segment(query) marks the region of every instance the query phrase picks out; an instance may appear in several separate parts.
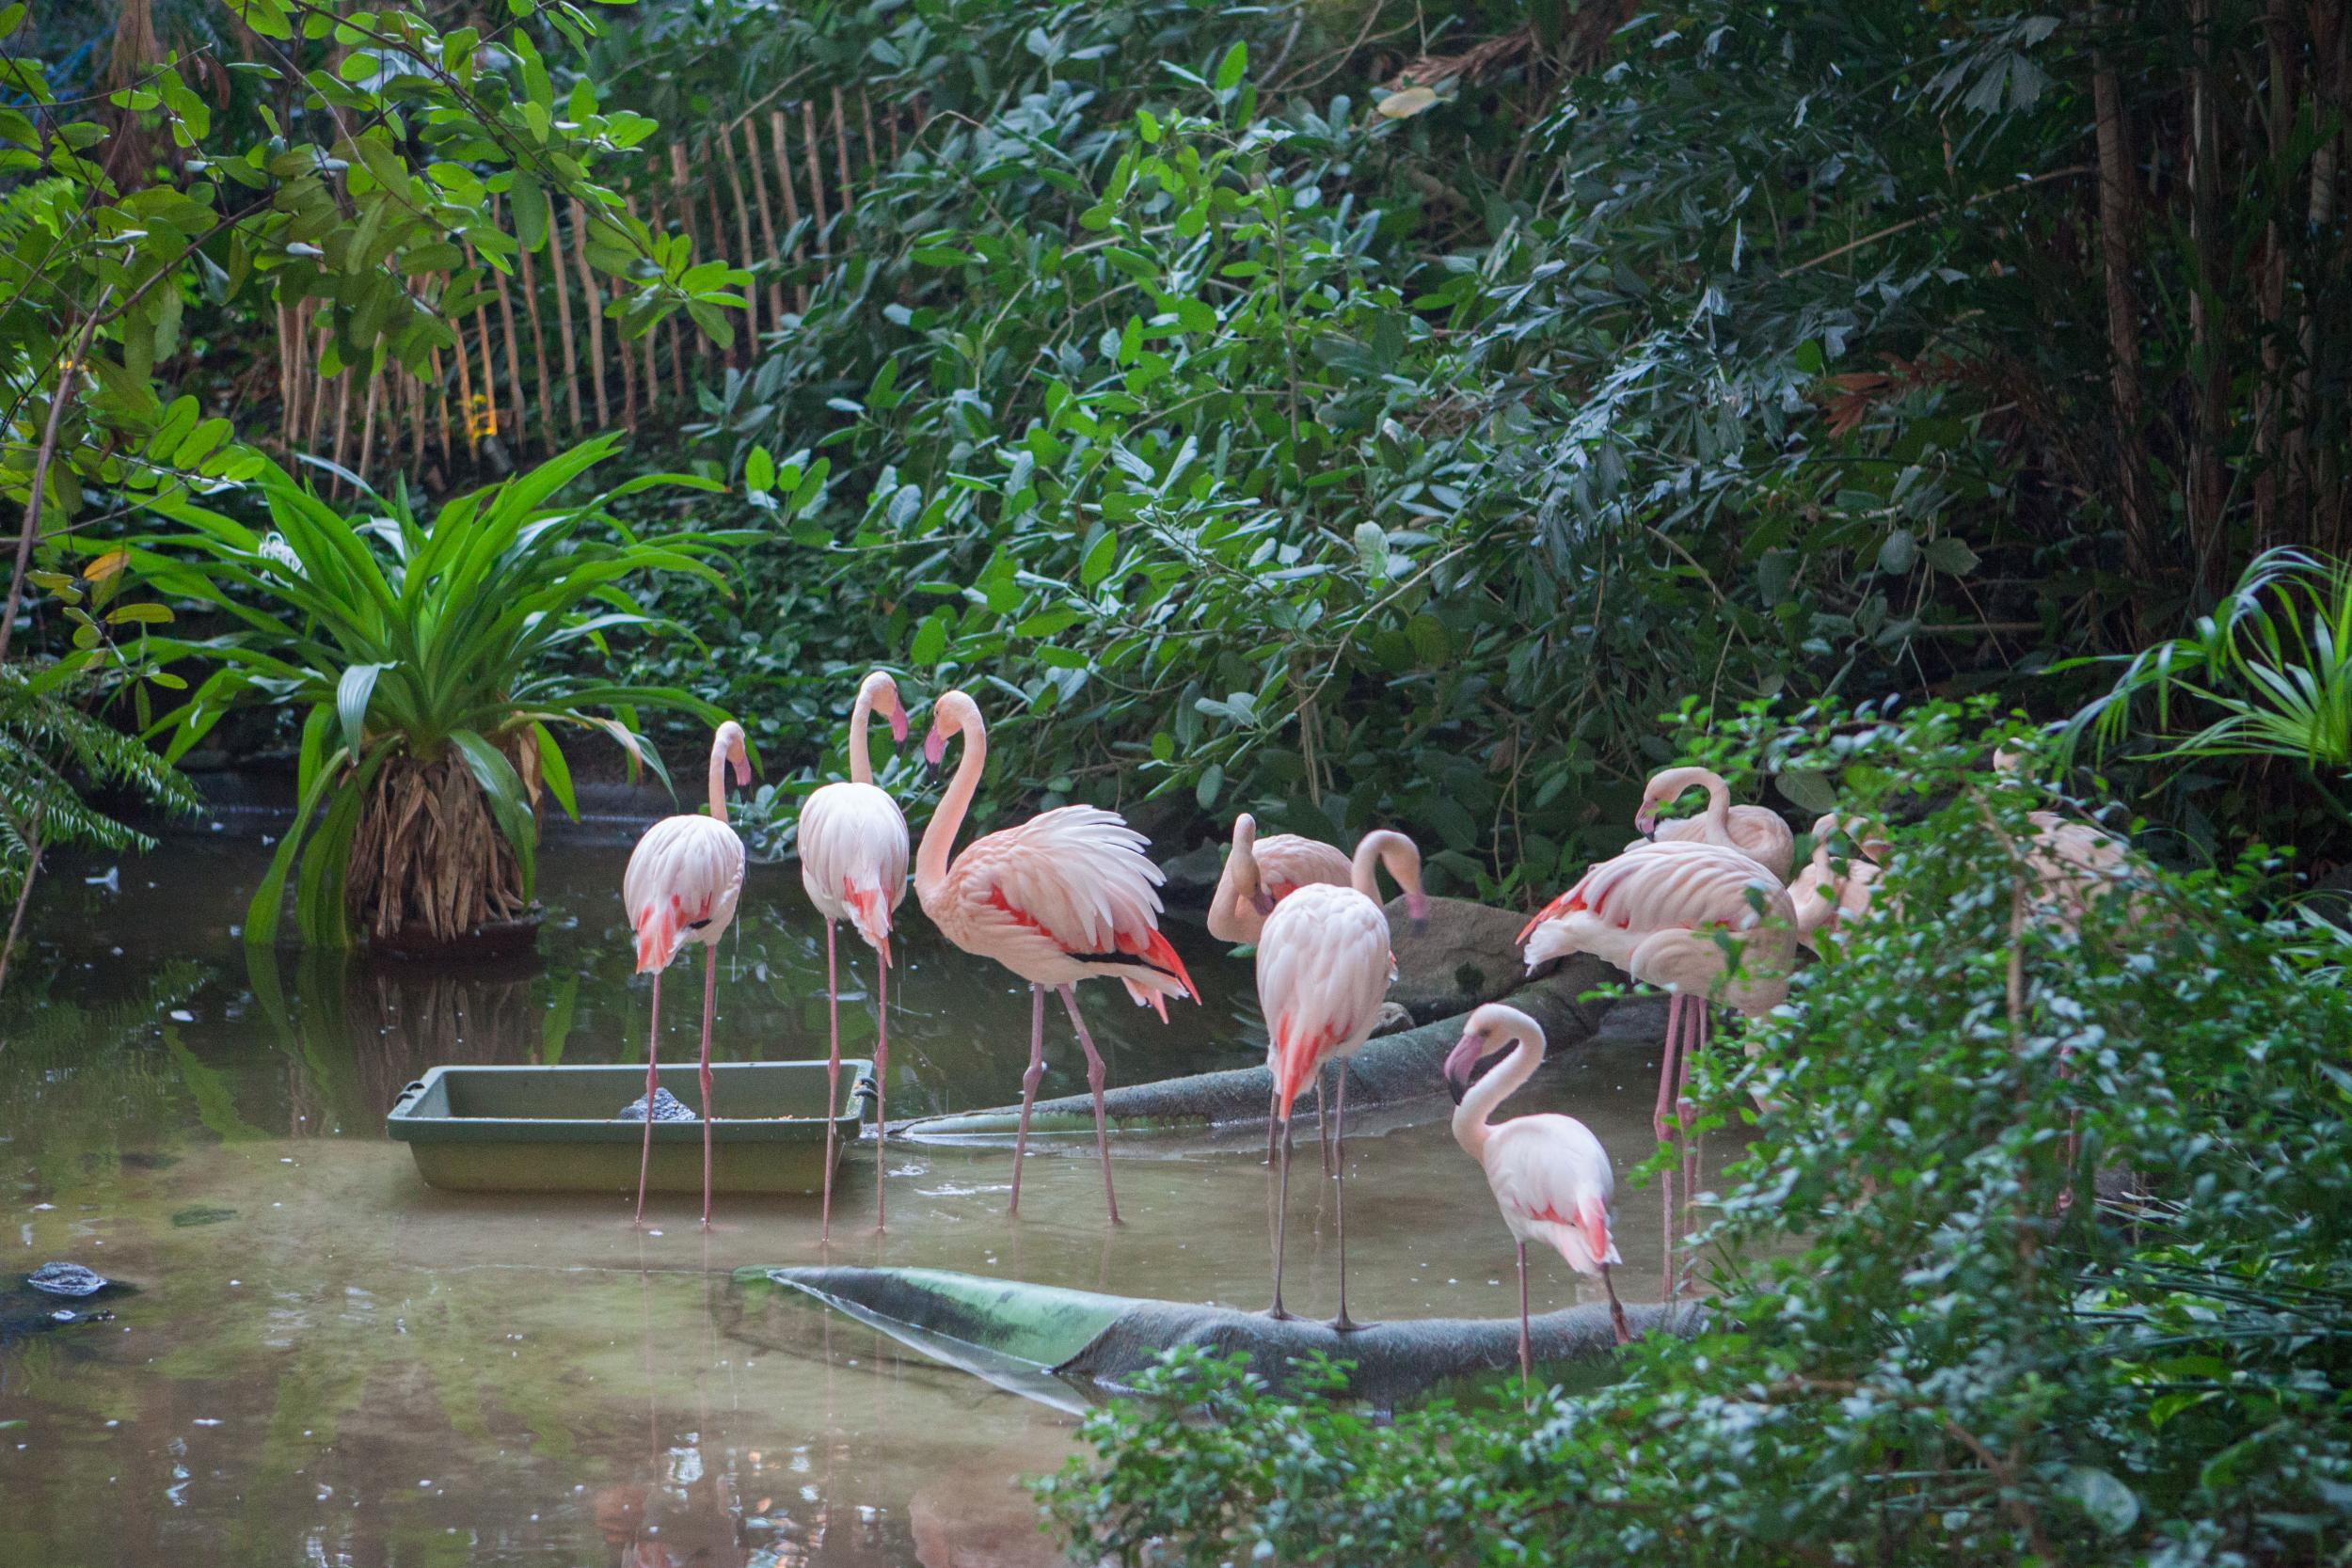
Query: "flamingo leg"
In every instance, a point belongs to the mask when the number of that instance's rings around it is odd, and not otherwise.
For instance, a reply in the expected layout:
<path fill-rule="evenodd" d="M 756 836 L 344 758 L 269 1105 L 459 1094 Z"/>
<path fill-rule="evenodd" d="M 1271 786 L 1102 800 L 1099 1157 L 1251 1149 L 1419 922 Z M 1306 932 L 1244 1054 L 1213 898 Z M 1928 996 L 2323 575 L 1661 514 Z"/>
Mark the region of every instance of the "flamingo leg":
<path fill-rule="evenodd" d="M 1685 999 L 1678 990 L 1671 993 L 1667 1025 L 1662 1044 L 1660 1081 L 1653 1120 L 1654 1131 L 1661 1143 L 1667 1139 L 1666 1126 L 1677 1046 L 1682 1026 Z"/>
<path fill-rule="evenodd" d="M 836 1161 L 836 1119 L 839 1108 L 838 1079 L 840 1063 L 835 922 L 829 918 L 825 923 L 828 990 L 829 1034 L 827 1145 L 820 1213 L 820 1242 L 829 1241 L 831 1195 Z"/>
<path fill-rule="evenodd" d="M 887 1139 L 886 1099 L 887 1064 L 887 965 L 878 954 L 878 990 L 877 1011 L 878 1037 L 875 1062 L 875 1071 L 878 1149 L 876 1164 L 877 1233 L 885 1229 L 883 1182 L 885 1173 Z"/>
<path fill-rule="evenodd" d="M 1526 1243 L 1522 1241 L 1518 1243 L 1517 1252 L 1519 1295 L 1519 1328 L 1518 1350 L 1524 1397 L 1527 1409 L 1533 1411 L 1534 1400 L 1533 1383 L 1531 1337 Z"/>
<path fill-rule="evenodd" d="M 1104 1097 L 1105 1067 L 1084 1022 L 1073 986 L 1063 985 L 1060 993 L 1078 1037 L 1087 1061 L 1087 1072 L 1092 1100 L 1099 1154 L 1104 1179 L 1110 1223 L 1116 1225 L 1120 1223 L 1108 1153 Z"/>
<path fill-rule="evenodd" d="M 1279 1117 L 1278 1161 L 1279 1170 L 1273 1302 L 1266 1314 L 1276 1321 L 1286 1321 L 1292 1316 L 1284 1307 L 1282 1300 L 1282 1283 L 1287 1225 L 1287 1184 L 1291 1149 L 1291 1125 L 1288 1117 Z"/>
<path fill-rule="evenodd" d="M 650 1158 L 653 1098 L 658 1088 L 659 1010 L 661 974 L 660 969 L 653 973 L 650 1008 L 651 1022 L 649 1032 L 646 1089 L 645 1094 L 645 1123 L 641 1158 L 641 1171 L 635 1219 L 641 1224 Z"/>
<path fill-rule="evenodd" d="M 1336 1168 L 1334 1157 L 1331 1118 L 1327 1109 L 1325 1095 L 1326 1071 L 1319 1065 L 1315 1074 L 1316 1115 L 1324 1174 L 1327 1177 L 1335 1176 Z"/>
<path fill-rule="evenodd" d="M 1023 1100 L 1017 1132 L 1009 1216 L 1017 1215 L 1023 1165 L 1031 1111 L 1038 1085 L 1042 1076 L 1042 1039 L 1044 1010 L 1044 990 L 1033 982 L 1033 1023 L 1029 1060 L 1023 1081 Z"/>
<path fill-rule="evenodd" d="M 716 943 L 707 946 L 706 977 L 699 1076 L 703 1128 L 703 1229 L 709 1229 L 713 1168 L 713 1135 L 712 1076 L 710 1055 L 715 1009 Z"/>
<path fill-rule="evenodd" d="M 1343 1152 L 1344 1148 L 1344 1111 L 1347 1064 L 1342 1060 L 1339 1067 L 1334 1123 L 1335 1166 L 1334 1195 L 1339 1266 L 1339 1309 L 1330 1326 L 1338 1333 L 1352 1332 L 1362 1326 L 1349 1317 L 1346 1305 L 1346 1287 Z"/>
<path fill-rule="evenodd" d="M 1609 1266 L 1602 1263 L 1600 1271 L 1610 1304 L 1613 1324 L 1617 1343 L 1621 1345 L 1630 1343 L 1632 1337 L 1623 1307 L 1614 1291 Z"/>
<path fill-rule="evenodd" d="M 1264 1163 L 1270 1167 L 1276 1164 L 1279 1132 L 1279 1081 L 1270 1085 L 1268 1121 L 1268 1132 Z M 1270 1079 L 1274 1075 L 1269 1069 Z"/>

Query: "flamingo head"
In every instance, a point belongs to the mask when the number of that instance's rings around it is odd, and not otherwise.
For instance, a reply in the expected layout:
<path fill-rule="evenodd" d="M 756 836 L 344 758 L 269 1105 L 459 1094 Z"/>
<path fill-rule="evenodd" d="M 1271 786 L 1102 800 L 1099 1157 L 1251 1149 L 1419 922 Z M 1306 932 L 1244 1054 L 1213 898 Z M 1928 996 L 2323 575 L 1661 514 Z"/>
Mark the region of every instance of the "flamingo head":
<path fill-rule="evenodd" d="M 1648 780 L 1635 820 L 1636 831 L 1646 837 L 1654 836 L 1661 808 L 1675 801 L 1690 788 L 1721 783 L 1708 768 L 1684 767 L 1661 770 Z"/>
<path fill-rule="evenodd" d="M 1406 895 L 1406 910 L 1411 928 L 1416 934 L 1425 929 L 1431 902 L 1425 893 L 1416 886 L 1407 890 Z"/>
<path fill-rule="evenodd" d="M 1262 916 L 1272 912 L 1276 900 L 1263 889 L 1254 853 L 1256 824 L 1252 814 L 1244 813 L 1236 816 L 1232 832 L 1232 848 L 1229 863 L 1237 895 L 1251 905 Z"/>
<path fill-rule="evenodd" d="M 1544 1032 L 1531 1016 L 1504 1005 L 1489 1003 L 1474 1010 L 1466 1022 L 1464 1032 L 1444 1061 L 1442 1070 L 1454 1101 L 1458 1105 L 1480 1076 L 1489 1057 L 1524 1040 L 1532 1043 L 1539 1059 L 1544 1046 Z"/>
<path fill-rule="evenodd" d="M 936 767 L 944 760 L 946 743 L 951 738 L 969 730 L 977 736 L 984 733 L 978 708 L 973 699 L 960 690 L 949 690 L 937 698 L 932 705 L 932 725 L 923 745 L 926 764 Z"/>
<path fill-rule="evenodd" d="M 903 745 L 908 738 L 910 731 L 909 715 L 893 678 L 888 673 L 878 670 L 869 673 L 863 685 L 873 709 L 882 714 L 889 724 L 894 743 Z"/>
<path fill-rule="evenodd" d="M 728 720 L 721 725 L 714 738 L 714 752 L 723 755 L 731 764 L 737 787 L 746 787 L 751 784 L 753 776 L 748 752 L 746 734 L 740 724 Z"/>

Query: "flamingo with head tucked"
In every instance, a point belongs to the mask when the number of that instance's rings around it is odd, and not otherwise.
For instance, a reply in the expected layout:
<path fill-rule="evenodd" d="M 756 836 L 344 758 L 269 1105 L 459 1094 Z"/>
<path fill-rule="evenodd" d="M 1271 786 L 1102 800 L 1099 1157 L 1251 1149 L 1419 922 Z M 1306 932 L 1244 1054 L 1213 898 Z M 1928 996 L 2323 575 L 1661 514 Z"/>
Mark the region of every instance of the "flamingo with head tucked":
<path fill-rule="evenodd" d="M 662 819 L 646 832 L 633 850 L 624 874 L 624 901 L 635 936 L 637 973 L 653 975 L 645 1106 L 646 1116 L 636 1214 L 642 1220 L 658 1076 L 659 1016 L 661 973 L 683 945 L 699 942 L 707 947 L 699 1081 L 704 1140 L 704 1227 L 709 1227 L 712 1166 L 710 1049 L 715 1012 L 716 947 L 735 916 L 744 881 L 746 856 L 741 839 L 726 822 L 725 768 L 732 760 L 739 785 L 749 785 L 751 775 L 744 730 L 732 720 L 720 725 L 714 736 L 707 772 L 709 815 L 685 814 Z"/>
<path fill-rule="evenodd" d="M 1335 1330 L 1353 1330 L 1346 1309 L 1343 1205 L 1344 1062 L 1368 1041 L 1394 971 L 1388 918 L 1376 896 L 1376 865 L 1384 865 L 1405 889 L 1409 913 L 1417 925 L 1426 913 L 1417 847 L 1402 833 L 1380 830 L 1363 837 L 1352 861 L 1352 886 L 1310 885 L 1295 890 L 1279 903 L 1260 932 L 1256 958 L 1258 992 L 1269 1034 L 1267 1066 L 1273 1077 L 1273 1114 L 1279 1141 L 1279 1181 L 1273 1317 L 1287 1317 L 1281 1300 L 1291 1117 L 1296 1096 L 1333 1060 L 1343 1064 L 1334 1116 L 1335 1170 L 1343 1183 L 1339 1211 L 1340 1289 Z"/>
<path fill-rule="evenodd" d="M 1645 842 L 1589 869 L 1572 888 L 1536 913 L 1519 934 L 1530 971 L 1551 958 L 1578 952 L 1592 953 L 1641 981 L 1673 993 L 1653 1126 L 1662 1140 L 1669 1103 L 1678 1103 L 1693 1053 L 1704 1044 L 1708 1006 L 1718 1000 L 1753 1018 L 1786 1000 L 1797 935 L 1795 914 L 1788 891 L 1758 863 L 1741 851 L 1687 841 Z M 1740 967 L 1733 973 L 1724 939 L 1739 951 Z"/>
<path fill-rule="evenodd" d="M 1637 832 L 1656 842 L 1699 842 L 1737 850 L 1761 863 L 1777 879 L 1786 883 L 1793 864 L 1794 840 L 1787 822 L 1766 807 L 1730 804 L 1727 784 L 1712 770 L 1697 767 L 1680 767 L 1658 772 L 1648 781 L 1635 821 Z M 1700 817 L 1659 821 L 1657 811 L 1692 788 L 1706 789 L 1708 808 Z"/>
<path fill-rule="evenodd" d="M 892 960 L 890 942 L 893 912 L 905 896 L 910 841 L 903 815 L 892 797 L 873 784 L 867 733 L 869 714 L 878 709 L 888 719 L 894 741 L 905 742 L 909 719 L 891 675 L 875 670 L 861 684 L 849 721 L 849 781 L 828 784 L 808 796 L 798 821 L 803 886 L 825 921 L 829 1017 L 829 1103 L 837 1111 L 840 1055 L 835 924 L 846 920 L 877 956 L 877 1037 L 875 1063 L 878 1140 L 876 1169 L 877 1230 L 884 1226 L 883 1179 L 887 1142 L 887 975 Z M 829 1235 L 834 1118 L 830 1113 L 820 1234 Z"/>
<path fill-rule="evenodd" d="M 1297 834 L 1277 834 L 1259 839 L 1254 816 L 1246 813 L 1236 816 L 1232 830 L 1232 848 L 1207 911 L 1206 927 L 1215 938 L 1236 944 L 1256 942 L 1267 916 L 1280 900 L 1302 886 L 1350 884 L 1352 873 L 1350 858 L 1333 846 Z"/>
<path fill-rule="evenodd" d="M 1494 1110 L 1534 1074 L 1544 1056 L 1547 1037 L 1539 1024 L 1525 1013 L 1501 1004 L 1486 1004 L 1473 1011 L 1442 1069 L 1457 1107 L 1451 1123 L 1455 1141 L 1480 1164 L 1517 1246 L 1521 1325 L 1519 1351 L 1523 1381 L 1532 1382 L 1526 1251 L 1531 1242 L 1552 1246 L 1576 1272 L 1602 1279 L 1617 1340 L 1622 1345 L 1631 1338 L 1609 1269 L 1623 1262 L 1610 1232 L 1614 1186 L 1610 1158 L 1595 1134 L 1580 1120 L 1552 1113 L 1519 1117 L 1497 1125 L 1489 1122 Z M 1482 1078 L 1474 1073 L 1479 1060 L 1516 1045 L 1509 1058 Z"/>
<path fill-rule="evenodd" d="M 1110 1219 L 1118 1223 L 1104 1103 L 1104 1067 L 1079 1012 L 1074 985 L 1089 977 L 1118 978 L 1137 1004 L 1152 1006 L 1166 1020 L 1166 998 L 1199 996 L 1177 953 L 1158 928 L 1160 872 L 1147 855 L 1148 841 L 1113 813 L 1085 805 L 1063 806 L 977 839 L 950 862 L 951 848 L 984 771 L 987 736 L 978 707 L 970 696 L 953 689 L 936 699 L 925 749 L 927 762 L 939 764 L 948 739 L 961 735 L 965 744 L 957 770 L 920 842 L 914 878 L 920 906 L 952 943 L 966 952 L 997 960 L 1031 985 L 1032 1034 L 1017 1136 L 1009 1212 L 1016 1213 L 1031 1109 L 1042 1070 L 1044 999 L 1049 988 L 1059 992 L 1085 1053 Z"/>

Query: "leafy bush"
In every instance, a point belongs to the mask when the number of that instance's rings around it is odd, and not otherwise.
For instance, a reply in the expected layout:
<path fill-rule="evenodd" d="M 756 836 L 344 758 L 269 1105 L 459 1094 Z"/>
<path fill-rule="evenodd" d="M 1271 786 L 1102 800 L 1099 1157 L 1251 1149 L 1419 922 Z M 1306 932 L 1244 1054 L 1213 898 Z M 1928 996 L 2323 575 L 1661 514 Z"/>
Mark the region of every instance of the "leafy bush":
<path fill-rule="evenodd" d="M 2137 866 L 2129 895 L 2092 899 L 2077 933 L 2041 904 L 2027 813 L 2071 804 L 1982 768 L 1987 744 L 2016 738 L 1940 706 L 1902 721 L 1806 726 L 1763 747 L 1777 766 L 1828 776 L 1853 808 L 1899 827 L 1872 915 L 1848 926 L 1782 1008 L 1699 1074 L 1703 1122 L 1756 1126 L 1690 1243 L 1714 1291 L 1700 1338 L 1642 1344 L 1612 1387 L 1548 1394 L 1535 1416 L 1435 1405 L 1376 1426 L 1342 1403 L 1285 1401 L 1230 1367 L 1178 1361 L 1141 1401 L 1095 1414 L 1085 1430 L 1096 1451 L 1043 1488 L 1048 1507 L 1085 1548 L 1128 1563 L 1444 1561 L 2312 1562 L 2339 1560 L 2352 1508 L 2352 1075 L 2342 1066 L 2352 1005 L 2327 966 L 2342 947 L 2240 911 L 2275 868 L 2179 877 Z"/>
<path fill-rule="evenodd" d="M 265 702 L 303 710 L 297 812 L 246 916 L 247 941 L 274 941 L 288 874 L 301 863 L 296 917 L 306 942 L 348 946 L 354 919 L 378 940 L 410 930 L 438 943 L 520 911 L 532 895 L 536 804 L 542 785 L 576 816 L 569 768 L 556 726 L 604 731 L 637 763 L 660 764 L 636 732 L 640 708 L 673 708 L 716 723 L 724 714 L 679 688 L 614 683 L 588 667 L 609 656 L 608 635 L 628 629 L 688 633 L 641 608 L 627 586 L 664 572 L 721 583 L 710 558 L 741 542 L 741 535 L 688 529 L 642 537 L 612 515 L 616 499 L 650 491 L 718 489 L 712 482 L 683 475 L 643 474 L 586 501 L 560 501 L 559 493 L 612 454 L 617 440 L 601 436 L 508 482 L 448 501 L 426 522 L 403 490 L 378 513 L 346 516 L 274 467 L 259 487 L 274 527 L 267 534 L 179 497 L 157 498 L 151 508 L 182 528 L 128 541 L 129 562 L 160 590 L 215 609 L 237 628 L 206 641 L 155 641 L 156 657 L 199 658 L 217 668 L 159 724 L 175 760 L 240 703 Z"/>

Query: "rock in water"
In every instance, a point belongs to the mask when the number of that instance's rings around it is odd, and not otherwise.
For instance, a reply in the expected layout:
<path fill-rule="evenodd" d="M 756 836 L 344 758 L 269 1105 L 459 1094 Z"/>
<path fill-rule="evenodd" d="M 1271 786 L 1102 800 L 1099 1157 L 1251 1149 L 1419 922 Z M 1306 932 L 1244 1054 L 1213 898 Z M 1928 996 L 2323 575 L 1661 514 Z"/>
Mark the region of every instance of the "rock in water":
<path fill-rule="evenodd" d="M 659 1122 L 691 1122 L 699 1119 L 695 1112 L 678 1100 L 665 1088 L 656 1088 L 653 1099 L 652 1120 Z M 646 1100 L 641 1096 L 619 1113 L 617 1119 L 633 1122 L 646 1119 Z"/>
<path fill-rule="evenodd" d="M 24 1277 L 33 1290 L 51 1295 L 75 1298 L 92 1295 L 108 1287 L 108 1279 L 83 1266 L 72 1263 L 52 1262 L 42 1266 Z"/>

